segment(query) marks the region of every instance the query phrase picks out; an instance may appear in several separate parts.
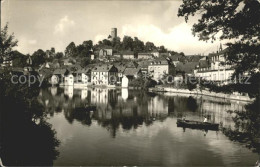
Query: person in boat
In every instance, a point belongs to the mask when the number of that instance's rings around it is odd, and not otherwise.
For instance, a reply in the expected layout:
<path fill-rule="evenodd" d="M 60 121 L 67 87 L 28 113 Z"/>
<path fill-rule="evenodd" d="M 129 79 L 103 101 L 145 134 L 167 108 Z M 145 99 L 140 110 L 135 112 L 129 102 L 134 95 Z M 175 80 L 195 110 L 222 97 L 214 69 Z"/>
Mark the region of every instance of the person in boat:
<path fill-rule="evenodd" d="M 204 116 L 204 122 L 203 120 L 204 123 L 208 122 L 207 118 L 208 117 Z"/>
<path fill-rule="evenodd" d="M 186 117 L 185 116 L 181 119 L 184 121 L 186 121 Z"/>

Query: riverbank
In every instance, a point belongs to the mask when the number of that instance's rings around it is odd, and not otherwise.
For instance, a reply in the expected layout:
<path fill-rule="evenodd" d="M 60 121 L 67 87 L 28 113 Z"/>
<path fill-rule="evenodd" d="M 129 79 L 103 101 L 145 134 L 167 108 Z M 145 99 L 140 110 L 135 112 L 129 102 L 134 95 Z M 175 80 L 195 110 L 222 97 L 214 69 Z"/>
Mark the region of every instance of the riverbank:
<path fill-rule="evenodd" d="M 191 94 L 198 95 L 211 96 L 211 97 L 227 99 L 234 100 L 245 101 L 250 102 L 254 100 L 254 99 L 249 97 L 249 96 L 240 95 L 239 93 L 231 94 L 220 93 L 212 92 L 205 90 L 199 90 L 195 89 L 191 91 L 187 89 L 179 89 L 167 87 L 156 87 L 154 88 L 149 88 L 149 92 L 170 92 L 178 94 Z"/>

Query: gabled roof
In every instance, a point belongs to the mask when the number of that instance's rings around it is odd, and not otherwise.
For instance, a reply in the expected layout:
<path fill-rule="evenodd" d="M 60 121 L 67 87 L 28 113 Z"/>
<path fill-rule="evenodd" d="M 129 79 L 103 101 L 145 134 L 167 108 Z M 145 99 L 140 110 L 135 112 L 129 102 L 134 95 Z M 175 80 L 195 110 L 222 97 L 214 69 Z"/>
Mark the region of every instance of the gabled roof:
<path fill-rule="evenodd" d="M 117 68 L 119 73 L 125 72 L 124 71 L 127 66 L 127 63 L 119 62 L 114 62 L 113 65 Z"/>
<path fill-rule="evenodd" d="M 94 72 L 108 72 L 114 67 L 116 66 L 113 65 L 100 65 L 95 67 L 91 70 Z"/>
<path fill-rule="evenodd" d="M 148 66 L 150 63 L 150 61 L 140 61 L 142 62 L 138 62 L 140 68 L 148 68 Z"/>
<path fill-rule="evenodd" d="M 140 68 L 126 68 L 124 72 L 125 75 L 129 76 L 133 76 L 137 74 L 139 71 L 140 73 Z"/>
<path fill-rule="evenodd" d="M 168 61 L 166 59 L 162 58 L 158 58 L 156 59 L 152 61 L 151 61 L 150 65 L 169 65 Z"/>
<path fill-rule="evenodd" d="M 125 67 L 132 68 L 137 68 L 138 67 L 138 63 L 134 62 L 135 61 L 131 61 L 125 65 L 127 66 Z"/>

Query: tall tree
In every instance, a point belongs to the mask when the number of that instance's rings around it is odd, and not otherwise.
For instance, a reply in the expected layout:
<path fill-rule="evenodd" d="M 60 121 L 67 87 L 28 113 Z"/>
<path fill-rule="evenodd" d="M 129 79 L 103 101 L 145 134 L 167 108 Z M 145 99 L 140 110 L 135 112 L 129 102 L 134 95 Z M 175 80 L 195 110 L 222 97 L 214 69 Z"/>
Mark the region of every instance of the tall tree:
<path fill-rule="evenodd" d="M 65 52 L 64 52 L 66 57 L 76 57 L 77 55 L 77 50 L 76 46 L 74 42 L 72 42 L 66 47 Z"/>
<path fill-rule="evenodd" d="M 140 40 L 136 37 L 134 37 L 133 45 L 133 49 L 135 52 L 139 52 L 144 50 L 144 42 Z"/>
<path fill-rule="evenodd" d="M 32 54 L 32 58 L 33 66 L 37 67 L 42 64 L 45 63 L 47 57 L 46 54 L 42 49 L 39 49 Z"/>
<path fill-rule="evenodd" d="M 122 45 L 123 49 L 128 50 L 133 50 L 133 41 L 132 37 L 128 36 L 124 36 L 122 43 Z"/>
<path fill-rule="evenodd" d="M 11 54 L 13 50 L 14 47 L 17 46 L 18 41 L 14 39 L 14 34 L 9 35 L 8 32 L 8 23 L 2 30 L 1 28 L 0 43 L 0 55 L 1 53 L 0 57 L 12 56 L 11 55 Z"/>

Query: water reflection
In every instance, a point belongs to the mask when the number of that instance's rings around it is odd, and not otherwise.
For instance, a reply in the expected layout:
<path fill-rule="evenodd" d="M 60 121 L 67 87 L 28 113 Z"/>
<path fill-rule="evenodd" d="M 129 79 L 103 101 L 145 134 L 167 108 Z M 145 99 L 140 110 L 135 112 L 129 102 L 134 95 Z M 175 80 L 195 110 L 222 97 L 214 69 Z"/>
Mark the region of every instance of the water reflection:
<path fill-rule="evenodd" d="M 257 158 L 255 154 L 251 154 L 249 150 L 245 149 L 241 146 L 231 142 L 220 132 L 196 130 L 177 128 L 176 123 L 177 118 L 184 116 L 188 119 L 202 121 L 205 115 L 210 122 L 221 123 L 223 127 L 230 129 L 235 129 L 235 124 L 233 120 L 234 113 L 226 112 L 230 110 L 245 111 L 245 103 L 207 97 L 180 96 L 172 93 L 156 94 L 144 92 L 139 90 L 117 89 L 104 89 L 98 88 L 92 89 L 73 89 L 68 93 L 69 88 L 59 88 L 55 91 L 50 88 L 46 90 L 42 90 L 42 95 L 40 99 L 45 106 L 46 112 L 51 117 L 50 122 L 58 132 L 58 136 L 62 140 L 61 157 L 56 161 L 56 165 L 154 165 L 197 165 L 201 166 L 214 165 L 246 165 L 253 164 Z M 71 151 L 78 155 L 89 155 L 81 157 L 72 155 Z M 109 153 L 112 149 L 114 154 Z M 44 102 L 48 99 L 48 103 Z M 66 131 L 70 132 L 68 135 Z"/>

